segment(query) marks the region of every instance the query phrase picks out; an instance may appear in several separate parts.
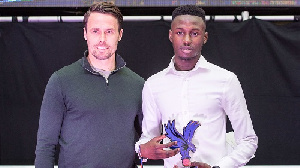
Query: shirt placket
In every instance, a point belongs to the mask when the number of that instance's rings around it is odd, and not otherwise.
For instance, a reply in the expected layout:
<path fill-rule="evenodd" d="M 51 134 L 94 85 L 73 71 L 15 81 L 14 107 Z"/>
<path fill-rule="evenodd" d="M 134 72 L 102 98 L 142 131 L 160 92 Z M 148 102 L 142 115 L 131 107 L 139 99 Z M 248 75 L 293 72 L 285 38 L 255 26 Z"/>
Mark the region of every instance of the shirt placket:
<path fill-rule="evenodd" d="M 181 96 L 182 108 L 182 113 L 184 114 L 183 116 L 187 117 L 189 112 L 188 101 L 188 85 L 189 81 L 187 77 L 184 77 L 183 80 L 183 84 L 181 92 Z"/>

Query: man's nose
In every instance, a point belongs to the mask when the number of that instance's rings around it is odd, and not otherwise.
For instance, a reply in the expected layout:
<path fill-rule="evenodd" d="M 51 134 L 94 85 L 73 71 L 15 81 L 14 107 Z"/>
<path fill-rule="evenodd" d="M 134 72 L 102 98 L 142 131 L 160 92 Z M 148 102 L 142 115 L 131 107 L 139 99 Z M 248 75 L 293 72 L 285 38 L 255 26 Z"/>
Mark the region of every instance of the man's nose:
<path fill-rule="evenodd" d="M 106 37 L 105 33 L 101 33 L 99 37 L 99 42 L 103 42 L 106 41 Z"/>
<path fill-rule="evenodd" d="M 184 46 L 185 45 L 190 45 L 192 41 L 192 40 L 189 34 L 186 34 L 183 39 Z"/>

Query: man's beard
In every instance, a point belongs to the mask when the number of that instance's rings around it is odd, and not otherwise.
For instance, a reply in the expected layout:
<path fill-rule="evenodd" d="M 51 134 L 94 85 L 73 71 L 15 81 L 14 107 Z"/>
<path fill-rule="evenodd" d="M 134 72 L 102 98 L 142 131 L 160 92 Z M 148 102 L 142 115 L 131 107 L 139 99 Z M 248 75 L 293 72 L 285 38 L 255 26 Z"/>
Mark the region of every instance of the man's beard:
<path fill-rule="evenodd" d="M 179 55 L 178 58 L 181 60 L 188 61 L 192 60 L 197 59 L 200 54 L 199 53 L 197 54 L 193 55 L 195 56 L 189 57 L 184 57 Z"/>
<path fill-rule="evenodd" d="M 94 50 L 92 54 L 97 60 L 104 60 L 108 59 L 112 56 L 114 55 L 111 53 L 106 53 L 106 55 L 102 56 L 99 54 L 98 55 L 96 50 Z"/>

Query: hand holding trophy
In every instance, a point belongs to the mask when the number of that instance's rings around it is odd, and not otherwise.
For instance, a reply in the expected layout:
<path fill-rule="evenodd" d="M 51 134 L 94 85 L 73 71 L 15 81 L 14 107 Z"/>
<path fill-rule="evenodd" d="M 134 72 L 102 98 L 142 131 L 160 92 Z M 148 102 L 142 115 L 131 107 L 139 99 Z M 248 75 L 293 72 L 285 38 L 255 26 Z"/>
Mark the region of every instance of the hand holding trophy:
<path fill-rule="evenodd" d="M 179 133 L 175 127 L 175 121 L 174 119 L 171 123 L 170 119 L 168 122 L 169 123 L 164 125 L 166 133 L 166 135 L 171 141 L 175 141 L 178 143 L 170 148 L 180 148 L 181 159 L 182 161 L 183 166 L 188 167 L 189 167 L 193 166 L 191 162 L 190 161 L 189 151 L 195 152 L 196 151 L 196 147 L 195 146 L 192 142 L 192 139 L 194 135 L 195 130 L 200 126 L 200 122 L 191 120 L 183 130 L 183 134 Z"/>

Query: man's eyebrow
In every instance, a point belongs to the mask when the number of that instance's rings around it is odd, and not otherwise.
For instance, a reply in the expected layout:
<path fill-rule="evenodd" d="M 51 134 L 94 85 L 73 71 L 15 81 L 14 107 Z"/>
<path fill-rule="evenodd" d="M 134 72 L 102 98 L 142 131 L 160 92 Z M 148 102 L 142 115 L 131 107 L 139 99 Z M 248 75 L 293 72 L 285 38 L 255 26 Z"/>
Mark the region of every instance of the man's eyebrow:
<path fill-rule="evenodd" d="M 91 28 L 91 30 L 99 30 L 101 28 L 94 27 L 96 28 Z M 105 28 L 107 29 L 103 29 L 106 30 L 116 30 L 113 28 Z"/>
<path fill-rule="evenodd" d="M 175 30 L 179 29 L 180 30 L 184 30 L 184 28 L 178 27 L 179 28 L 175 28 Z M 191 30 L 202 30 L 199 28 L 194 28 Z"/>
<path fill-rule="evenodd" d="M 99 28 L 92 28 L 89 30 L 99 30 Z"/>

